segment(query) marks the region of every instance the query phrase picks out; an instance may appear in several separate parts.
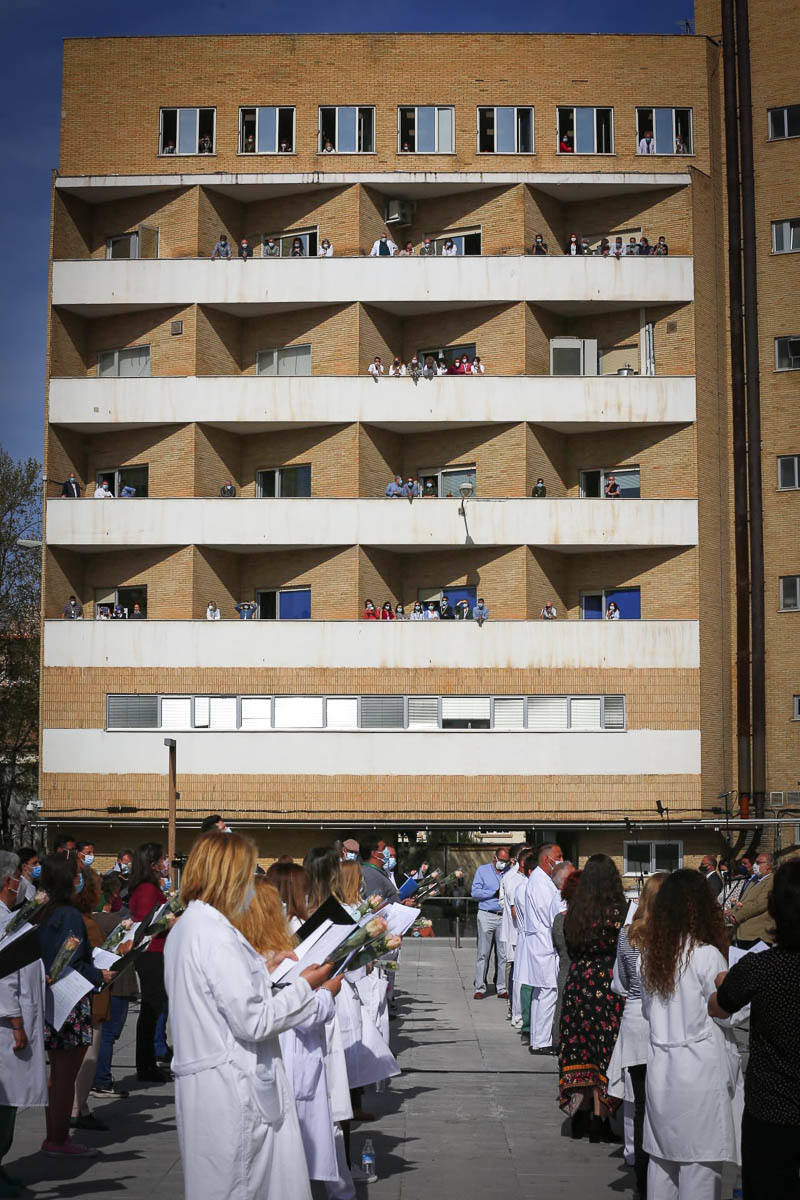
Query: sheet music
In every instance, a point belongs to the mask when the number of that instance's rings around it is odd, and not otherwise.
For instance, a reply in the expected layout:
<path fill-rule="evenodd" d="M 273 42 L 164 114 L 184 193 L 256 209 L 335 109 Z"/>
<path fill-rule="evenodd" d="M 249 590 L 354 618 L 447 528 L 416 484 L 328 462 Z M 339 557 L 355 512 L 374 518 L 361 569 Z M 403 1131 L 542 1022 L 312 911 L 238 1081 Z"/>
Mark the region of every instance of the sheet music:
<path fill-rule="evenodd" d="M 94 985 L 73 969 L 68 967 L 55 983 L 47 986 L 45 996 L 45 1018 L 58 1033 L 64 1024 L 70 1012 L 81 999 L 93 990 Z"/>
<path fill-rule="evenodd" d="M 355 926 L 346 926 L 325 922 L 308 938 L 295 949 L 299 961 L 285 960 L 279 966 L 271 977 L 274 983 L 279 979 L 283 983 L 293 983 L 310 963 L 324 963 L 332 954 L 354 931 Z"/>
<path fill-rule="evenodd" d="M 404 935 L 419 916 L 422 910 L 401 904 L 393 903 L 382 910 L 380 914 L 387 922 L 387 934 Z"/>
<path fill-rule="evenodd" d="M 30 931 L 33 927 L 30 922 L 26 922 L 16 930 L 10 934 L 3 933 L 0 937 L 0 943 L 2 943 L 3 949 L 7 948 L 14 941 L 21 936 Z"/>
<path fill-rule="evenodd" d="M 102 970 L 110 970 L 119 960 L 119 955 L 113 952 L 105 950 L 100 947 L 95 947 L 92 952 L 92 960 L 95 967 Z"/>

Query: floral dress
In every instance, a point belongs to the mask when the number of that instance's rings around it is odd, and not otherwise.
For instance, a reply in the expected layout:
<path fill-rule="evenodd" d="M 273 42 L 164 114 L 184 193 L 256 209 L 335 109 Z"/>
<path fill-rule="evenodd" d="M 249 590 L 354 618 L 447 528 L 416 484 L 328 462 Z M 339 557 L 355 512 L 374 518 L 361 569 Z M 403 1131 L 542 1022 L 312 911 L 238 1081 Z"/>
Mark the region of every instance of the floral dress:
<path fill-rule="evenodd" d="M 47 1050 L 71 1050 L 91 1045 L 93 1032 L 91 998 L 87 996 L 82 998 L 70 1012 L 64 1024 L 57 1032 L 49 1022 L 45 1021 L 44 1043 Z"/>
<path fill-rule="evenodd" d="M 560 1033 L 559 1071 L 559 1105 L 569 1116 L 573 1115 L 581 1103 L 583 1089 L 599 1087 L 601 1102 L 612 1112 L 619 1106 L 620 1101 L 608 1095 L 608 1065 L 616 1042 L 625 1000 L 611 990 L 618 935 L 624 919 L 624 913 L 612 913 L 598 919 L 586 944 L 579 947 L 569 945 L 572 958 L 564 994 Z"/>

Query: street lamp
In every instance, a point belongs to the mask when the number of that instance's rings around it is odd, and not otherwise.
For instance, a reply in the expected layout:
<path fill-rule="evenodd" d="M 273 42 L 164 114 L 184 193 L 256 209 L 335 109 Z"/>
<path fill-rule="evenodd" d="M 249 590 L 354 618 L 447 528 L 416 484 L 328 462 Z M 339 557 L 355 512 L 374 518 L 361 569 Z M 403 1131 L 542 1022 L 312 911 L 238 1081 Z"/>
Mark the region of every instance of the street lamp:
<path fill-rule="evenodd" d="M 472 497 L 474 489 L 473 484 L 467 481 L 465 481 L 459 485 L 459 491 L 462 501 L 459 511 L 459 515 L 466 516 L 465 509 L 466 500 Z"/>

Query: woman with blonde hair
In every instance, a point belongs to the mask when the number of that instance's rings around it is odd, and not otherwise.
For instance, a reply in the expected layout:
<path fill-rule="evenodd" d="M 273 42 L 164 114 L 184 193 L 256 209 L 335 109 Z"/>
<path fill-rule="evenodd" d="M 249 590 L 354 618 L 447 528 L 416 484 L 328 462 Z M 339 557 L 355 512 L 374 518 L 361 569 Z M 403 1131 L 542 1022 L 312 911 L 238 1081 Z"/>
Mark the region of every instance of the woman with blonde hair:
<path fill-rule="evenodd" d="M 333 883 L 332 891 L 338 901 L 353 914 L 360 901 L 363 883 L 360 863 L 356 861 L 345 861 L 339 864 Z"/>
<path fill-rule="evenodd" d="M 264 960 L 233 924 L 253 903 L 256 847 L 248 837 L 214 831 L 197 839 L 183 874 L 181 894 L 187 908 L 170 933 L 165 949 L 165 982 L 169 998 L 174 1047 L 172 1070 L 175 1076 L 176 1116 L 187 1200 L 311 1200 L 298 1120 L 281 1060 L 278 1034 L 303 1022 L 316 1011 L 315 990 L 325 983 L 331 972 L 329 964 L 307 966 L 296 982 L 273 994 Z"/>
<path fill-rule="evenodd" d="M 279 1039 L 283 1063 L 295 1101 L 309 1177 L 333 1185 L 332 1194 L 338 1197 L 355 1197 L 352 1181 L 348 1171 L 342 1133 L 335 1128 L 327 1068 L 328 1044 L 334 1034 L 328 1028 L 335 1016 L 334 999 L 341 985 L 340 976 L 329 981 L 315 993 L 316 1010 L 299 1025 L 280 1034 Z M 290 933 L 278 891 L 262 876 L 255 879 L 255 897 L 249 909 L 234 922 L 253 947 L 264 957 L 268 970 L 273 970 L 292 950 L 297 941 Z M 345 1089 L 347 1111 L 342 1119 L 350 1119 L 349 1092 Z"/>
<path fill-rule="evenodd" d="M 657 893 L 668 876 L 668 872 L 658 871 L 645 879 L 632 922 L 623 927 L 619 934 L 612 988 L 616 993 L 626 998 L 616 1045 L 609 1064 L 609 1094 L 621 1098 L 625 1095 L 624 1071 L 627 1071 L 633 1093 L 633 1124 L 634 1170 L 639 1197 L 646 1197 L 648 1158 L 642 1146 L 645 1111 L 646 1066 L 649 1046 L 649 1027 L 642 1014 L 642 996 L 640 972 L 641 949 Z"/>

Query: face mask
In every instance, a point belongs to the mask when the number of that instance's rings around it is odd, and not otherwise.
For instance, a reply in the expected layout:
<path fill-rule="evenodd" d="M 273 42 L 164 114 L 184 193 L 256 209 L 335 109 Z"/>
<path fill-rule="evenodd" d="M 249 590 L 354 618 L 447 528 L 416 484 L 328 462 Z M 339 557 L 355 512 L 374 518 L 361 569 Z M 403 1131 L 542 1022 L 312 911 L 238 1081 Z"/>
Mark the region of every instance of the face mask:
<path fill-rule="evenodd" d="M 84 879 L 82 875 L 78 878 L 78 882 L 75 888 L 75 893 L 79 894 L 83 891 L 84 887 Z"/>
<path fill-rule="evenodd" d="M 249 884 L 242 902 L 241 909 L 240 911 L 243 913 L 247 912 L 255 897 L 255 888 L 253 884 Z"/>
<path fill-rule="evenodd" d="M 88 867 L 92 865 L 94 861 L 94 854 L 86 854 L 83 861 L 84 865 Z"/>
<path fill-rule="evenodd" d="M 130 864 L 122 863 L 117 866 L 118 873 L 124 876 L 128 875 L 130 871 Z"/>
<path fill-rule="evenodd" d="M 497 857 L 495 860 L 495 866 L 498 871 L 502 871 L 506 869 L 509 864 L 507 860 L 501 860 Z"/>
<path fill-rule="evenodd" d="M 758 877 L 761 873 L 761 869 L 759 864 L 755 863 L 753 866 L 752 871 L 753 876 Z"/>
<path fill-rule="evenodd" d="M 42 868 L 40 864 L 36 864 L 31 870 L 31 879 L 34 880 L 38 879 L 41 875 Z"/>
<path fill-rule="evenodd" d="M 12 886 L 10 881 L 8 885 L 8 890 L 13 892 L 14 896 L 18 895 L 19 885 L 19 880 L 14 880 L 13 890 Z"/>
<path fill-rule="evenodd" d="M 345 852 L 345 861 L 358 861 L 358 854 L 355 852 Z"/>
<path fill-rule="evenodd" d="M 550 874 L 552 875 L 556 868 L 561 865 L 564 859 L 558 859 L 560 860 L 551 861 L 550 868 Z"/>
<path fill-rule="evenodd" d="M 161 882 L 160 886 L 162 891 L 166 894 L 170 889 L 171 884 L 169 878 L 165 877 Z"/>
<path fill-rule="evenodd" d="M 227 826 L 228 825 L 224 826 L 222 831 L 226 834 L 230 834 L 233 832 L 232 831 L 231 827 Z"/>

